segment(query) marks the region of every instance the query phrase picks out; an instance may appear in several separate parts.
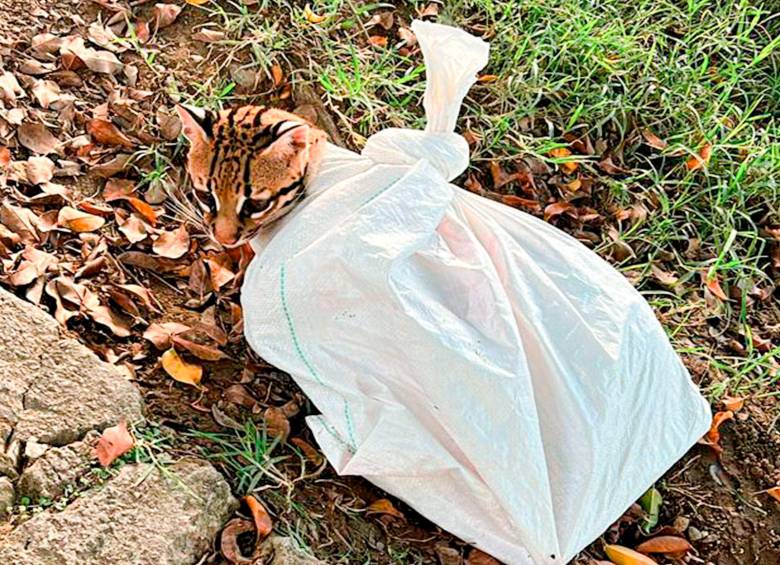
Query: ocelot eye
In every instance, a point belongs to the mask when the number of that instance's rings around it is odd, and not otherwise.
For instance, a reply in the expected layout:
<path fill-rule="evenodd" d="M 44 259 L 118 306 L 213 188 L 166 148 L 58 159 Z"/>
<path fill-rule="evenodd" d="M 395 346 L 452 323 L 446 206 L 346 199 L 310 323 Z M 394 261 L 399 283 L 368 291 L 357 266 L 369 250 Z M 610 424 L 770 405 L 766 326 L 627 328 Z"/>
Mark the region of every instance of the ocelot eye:
<path fill-rule="evenodd" d="M 251 218 L 255 219 L 261 216 L 265 212 L 269 210 L 273 204 L 272 199 L 253 199 L 249 198 L 244 202 L 242 212 L 249 215 Z"/>

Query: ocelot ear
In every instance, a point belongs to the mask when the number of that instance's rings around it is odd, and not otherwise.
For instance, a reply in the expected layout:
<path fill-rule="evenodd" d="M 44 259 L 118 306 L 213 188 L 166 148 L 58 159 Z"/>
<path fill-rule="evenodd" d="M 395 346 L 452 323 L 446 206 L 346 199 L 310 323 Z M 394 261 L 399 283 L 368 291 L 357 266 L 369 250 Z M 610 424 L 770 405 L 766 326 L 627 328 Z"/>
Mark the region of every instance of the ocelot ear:
<path fill-rule="evenodd" d="M 309 140 L 310 125 L 301 122 L 285 121 L 279 129 L 276 140 L 270 144 L 263 154 L 269 157 L 289 160 L 306 150 Z"/>
<path fill-rule="evenodd" d="M 211 147 L 210 147 L 212 127 L 218 117 L 212 112 L 205 109 L 182 105 L 177 105 L 176 109 L 182 123 L 182 131 L 190 144 L 188 155 L 187 169 L 196 188 L 205 190 L 211 155 Z"/>
<path fill-rule="evenodd" d="M 215 122 L 217 117 L 215 113 L 209 110 L 186 105 L 177 104 L 176 109 L 182 124 L 182 132 L 188 140 L 192 143 L 203 141 L 208 141 L 210 138 L 212 127 Z"/>

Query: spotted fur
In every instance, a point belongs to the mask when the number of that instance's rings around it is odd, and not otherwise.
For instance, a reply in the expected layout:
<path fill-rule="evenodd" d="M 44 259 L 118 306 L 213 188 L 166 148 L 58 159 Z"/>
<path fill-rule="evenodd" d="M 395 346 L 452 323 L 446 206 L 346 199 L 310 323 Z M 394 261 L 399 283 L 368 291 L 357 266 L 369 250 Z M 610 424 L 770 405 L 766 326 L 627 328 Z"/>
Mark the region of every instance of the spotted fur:
<path fill-rule="evenodd" d="M 205 213 L 204 219 L 209 231 L 218 242 L 229 247 L 240 245 L 249 239 L 261 229 L 290 211 L 298 201 L 304 197 L 306 184 L 317 169 L 324 149 L 326 134 L 301 117 L 281 110 L 259 106 L 246 106 L 225 110 L 217 113 L 186 106 L 176 106 L 183 125 L 183 132 L 190 144 L 187 167 L 199 201 Z"/>

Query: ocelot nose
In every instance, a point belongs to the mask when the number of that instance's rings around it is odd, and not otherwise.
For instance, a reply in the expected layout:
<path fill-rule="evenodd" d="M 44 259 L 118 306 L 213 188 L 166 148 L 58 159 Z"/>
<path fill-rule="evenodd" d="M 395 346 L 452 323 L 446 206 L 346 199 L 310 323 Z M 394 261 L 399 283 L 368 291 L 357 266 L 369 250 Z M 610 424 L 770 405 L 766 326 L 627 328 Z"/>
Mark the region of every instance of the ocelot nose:
<path fill-rule="evenodd" d="M 238 226 L 236 222 L 231 222 L 229 218 L 219 217 L 218 215 L 214 227 L 214 235 L 216 240 L 223 245 L 233 245 L 238 239 Z"/>

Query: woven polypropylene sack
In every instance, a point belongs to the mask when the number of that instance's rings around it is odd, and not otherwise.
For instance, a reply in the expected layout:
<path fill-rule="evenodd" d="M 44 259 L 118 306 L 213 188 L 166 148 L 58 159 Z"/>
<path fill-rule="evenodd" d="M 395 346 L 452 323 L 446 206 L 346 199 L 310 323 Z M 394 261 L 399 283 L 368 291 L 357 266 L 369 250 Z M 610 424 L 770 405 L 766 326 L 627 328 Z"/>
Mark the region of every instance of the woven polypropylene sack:
<path fill-rule="evenodd" d="M 247 340 L 257 353 L 292 376 L 321 413 L 306 419 L 319 445 L 338 473 L 364 476 L 445 529 L 509 564 L 564 563 L 603 532 L 707 430 L 711 414 L 644 299 L 617 271 L 570 236 L 529 215 L 482 198 L 449 183 L 468 167 L 468 144 L 454 130 L 462 100 L 488 58 L 488 44 L 459 29 L 416 21 L 413 26 L 426 62 L 426 131 L 387 129 L 371 137 L 360 154 L 330 145 L 306 200 L 275 227 L 252 242 L 257 254 L 248 270 L 242 292 Z"/>

